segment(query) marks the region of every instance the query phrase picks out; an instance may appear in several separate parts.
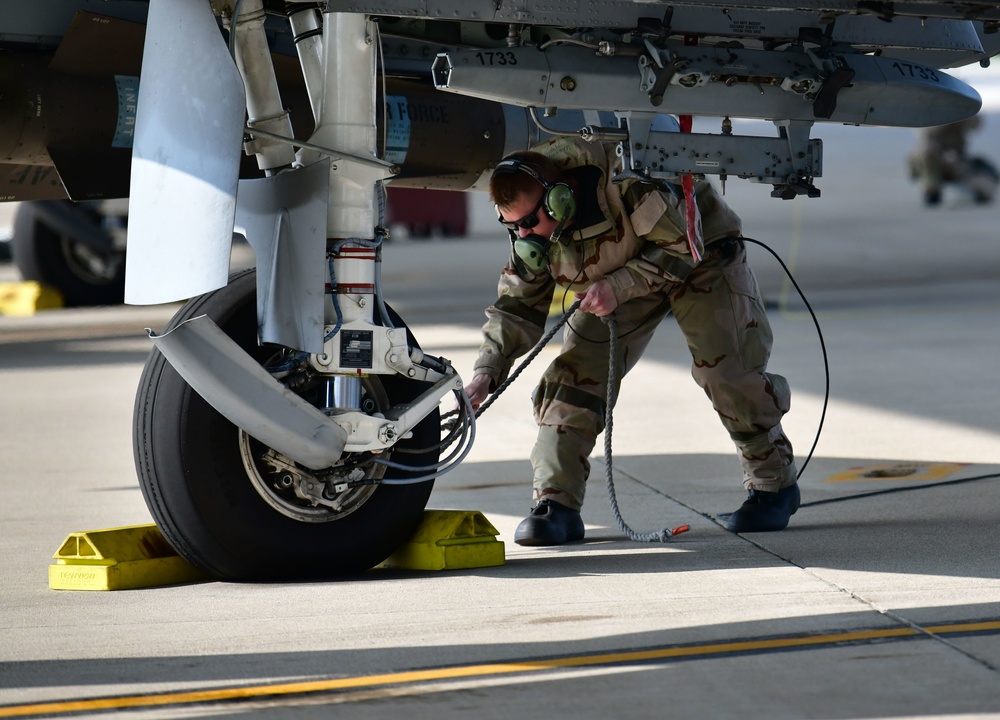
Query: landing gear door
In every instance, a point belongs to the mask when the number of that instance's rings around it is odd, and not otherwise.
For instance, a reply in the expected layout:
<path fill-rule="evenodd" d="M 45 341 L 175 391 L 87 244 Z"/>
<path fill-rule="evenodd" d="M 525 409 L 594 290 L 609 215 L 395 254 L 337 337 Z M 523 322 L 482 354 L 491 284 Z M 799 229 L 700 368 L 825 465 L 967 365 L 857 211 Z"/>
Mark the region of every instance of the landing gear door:
<path fill-rule="evenodd" d="M 228 279 L 239 168 L 246 108 L 242 80 L 219 31 L 210 5 L 202 0 L 154 0 L 150 3 L 136 118 L 136 129 L 131 172 L 129 230 L 125 298 L 129 304 L 156 304 L 186 299 L 224 286 Z"/>

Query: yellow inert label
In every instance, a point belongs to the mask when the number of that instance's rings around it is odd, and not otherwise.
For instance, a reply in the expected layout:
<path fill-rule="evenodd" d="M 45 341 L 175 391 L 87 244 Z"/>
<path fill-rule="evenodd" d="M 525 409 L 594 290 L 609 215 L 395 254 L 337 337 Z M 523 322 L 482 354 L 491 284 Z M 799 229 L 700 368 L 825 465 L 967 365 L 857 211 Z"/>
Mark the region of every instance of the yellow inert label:
<path fill-rule="evenodd" d="M 926 481 L 941 480 L 967 467 L 969 463 L 895 463 L 889 464 L 866 466 L 850 469 L 827 478 L 823 482 L 841 482 L 883 480 Z"/>

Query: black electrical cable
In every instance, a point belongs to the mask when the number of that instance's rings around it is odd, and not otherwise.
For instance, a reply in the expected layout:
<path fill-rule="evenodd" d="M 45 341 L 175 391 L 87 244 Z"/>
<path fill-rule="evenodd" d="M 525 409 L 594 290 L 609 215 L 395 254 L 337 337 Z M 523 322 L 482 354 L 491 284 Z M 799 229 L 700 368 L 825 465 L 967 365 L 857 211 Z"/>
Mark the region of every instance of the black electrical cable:
<path fill-rule="evenodd" d="M 611 410 L 614 404 L 615 394 L 612 388 L 615 359 L 617 352 L 617 340 L 626 335 L 618 336 L 614 317 L 601 318 L 608 324 L 609 337 L 607 341 L 610 345 L 608 388 L 608 414 L 605 431 L 605 455 L 607 466 L 606 476 L 611 507 L 620 528 L 631 539 L 644 542 L 664 541 L 671 536 L 687 530 L 687 525 L 670 530 L 666 528 L 656 532 L 643 534 L 637 533 L 625 523 L 618 508 L 613 482 L 611 466 L 611 431 L 612 423 Z M 824 403 L 814 442 L 796 477 L 800 478 L 813 455 L 821 434 L 829 399 L 829 367 L 827 351 L 818 320 L 810 304 L 787 266 L 772 248 L 761 242 L 750 238 L 740 238 L 744 241 L 758 245 L 770 252 L 783 269 L 807 308 L 816 328 L 822 352 L 825 375 Z M 579 307 L 582 299 L 578 296 L 570 306 L 501 385 L 497 388 L 475 412 L 477 419 L 517 377 L 537 355 L 563 325 L 582 338 L 587 339 L 575 330 L 569 322 L 570 317 Z M 656 313 L 652 311 L 647 318 L 629 333 L 643 326 Z M 568 291 L 563 297 L 563 305 L 568 295 Z"/>
<path fill-rule="evenodd" d="M 802 465 L 798 470 L 797 479 L 801 478 L 805 469 L 812 457 L 820 438 L 829 401 L 830 387 L 830 377 L 828 356 L 824 340 L 818 320 L 812 307 L 787 266 L 777 253 L 763 242 L 750 238 L 743 237 L 742 240 L 762 247 L 775 258 L 784 271 L 805 305 L 815 325 L 822 353 L 825 384 L 823 405 L 814 441 Z"/>
<path fill-rule="evenodd" d="M 798 507 L 803 508 L 835 503 L 851 500 L 918 490 L 943 487 L 977 481 L 993 479 L 1000 479 L 1000 472 L 941 482 L 927 483 L 919 485 L 913 485 L 866 492 L 803 503 Z"/>
<path fill-rule="evenodd" d="M 757 245 L 763 248 L 772 255 L 783 269 L 808 311 L 815 325 L 822 353 L 825 380 L 824 399 L 821 414 L 813 444 L 799 469 L 796 478 L 801 478 L 806 467 L 812 458 L 820 438 L 829 402 L 830 386 L 830 377 L 828 355 L 819 322 L 811 305 L 786 264 L 774 250 L 763 242 L 751 238 L 741 237 L 743 241 Z M 583 340 L 597 344 L 607 343 L 611 340 L 595 340 L 587 337 L 574 328 L 568 319 L 575 307 L 564 313 L 563 320 L 571 331 Z M 655 310 L 646 319 L 631 330 L 616 337 L 620 340 L 644 326 L 655 313 Z M 670 314 L 669 310 L 664 319 Z M 564 306 L 566 295 L 564 294 Z M 666 299 L 664 303 L 670 302 Z"/>
<path fill-rule="evenodd" d="M 825 384 L 823 405 L 814 441 L 804 461 L 798 471 L 796 479 L 800 478 L 812 458 L 819 441 L 824 423 L 830 395 L 830 378 L 828 354 L 818 319 L 811 305 L 787 266 L 777 253 L 765 243 L 752 238 L 740 237 L 741 240 L 760 246 L 769 252 L 777 261 L 784 271 L 805 305 L 813 321 L 820 344 L 823 360 Z M 582 298 L 577 297 L 555 324 L 536 345 L 530 353 L 478 409 L 475 414 L 476 419 L 487 409 L 503 390 L 507 388 L 564 324 L 585 341 L 589 339 L 576 331 L 569 322 L 570 317 L 579 307 Z M 617 340 L 640 328 L 649 318 L 635 328 L 620 336 L 616 334 Z M 589 340 L 597 344 L 602 344 L 611 340 L 604 341 Z M 563 296 L 564 305 L 568 293 Z"/>
<path fill-rule="evenodd" d="M 800 296 L 815 324 L 822 351 L 825 377 L 825 389 L 823 407 L 814 443 L 798 473 L 799 478 L 812 457 L 820 436 L 829 400 L 829 387 L 830 383 L 828 357 L 825 344 L 816 315 L 801 289 L 785 264 L 773 249 L 762 242 L 749 238 L 742 238 L 747 242 L 753 243 L 767 250 L 779 263 Z M 1000 473 L 993 473 L 954 480 L 878 490 L 819 500 L 800 504 L 799 509 L 851 500 L 931 488 L 935 488 L 991 479 L 1000 479 Z"/>

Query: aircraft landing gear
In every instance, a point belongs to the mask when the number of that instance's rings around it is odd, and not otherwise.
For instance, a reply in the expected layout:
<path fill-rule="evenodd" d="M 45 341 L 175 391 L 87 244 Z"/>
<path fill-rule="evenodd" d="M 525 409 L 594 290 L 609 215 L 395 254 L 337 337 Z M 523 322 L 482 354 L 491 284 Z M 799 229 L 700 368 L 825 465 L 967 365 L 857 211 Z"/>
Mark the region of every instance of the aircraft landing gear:
<path fill-rule="evenodd" d="M 378 485 L 379 478 L 410 478 L 420 474 L 372 463 L 364 453 L 346 453 L 336 467 L 312 471 L 271 450 L 234 426 L 203 400 L 177 373 L 159 351 L 153 349 L 140 381 L 134 416 L 134 453 L 141 489 L 155 521 L 175 550 L 189 562 L 223 580 L 281 580 L 337 576 L 363 572 L 385 559 L 408 538 L 421 520 L 434 480 L 400 485 Z M 254 270 L 235 276 L 228 286 L 188 302 L 172 320 L 171 326 L 206 313 L 222 330 L 262 364 L 273 365 L 281 349 L 257 346 Z M 390 375 L 371 375 L 363 381 L 359 407 L 370 415 L 420 395 L 428 384 Z M 410 436 L 380 456 L 408 466 L 429 465 L 438 462 L 439 413 L 434 411 L 420 422 Z M 284 373 L 283 381 L 303 398 L 322 408 L 324 375 Z"/>

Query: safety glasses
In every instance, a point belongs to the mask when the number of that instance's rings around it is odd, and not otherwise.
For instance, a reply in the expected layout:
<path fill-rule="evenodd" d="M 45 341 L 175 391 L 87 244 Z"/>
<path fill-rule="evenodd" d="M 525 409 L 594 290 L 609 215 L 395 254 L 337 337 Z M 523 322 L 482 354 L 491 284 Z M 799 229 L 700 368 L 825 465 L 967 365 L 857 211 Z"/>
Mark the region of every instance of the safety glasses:
<path fill-rule="evenodd" d="M 498 218 L 499 223 L 509 230 L 516 231 L 518 228 L 531 229 L 537 226 L 541 220 L 539 214 L 543 207 L 545 195 L 543 194 L 534 209 L 529 213 L 517 220 L 513 221 L 505 221 L 500 214 L 499 208 L 497 208 Z"/>

